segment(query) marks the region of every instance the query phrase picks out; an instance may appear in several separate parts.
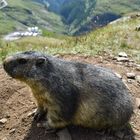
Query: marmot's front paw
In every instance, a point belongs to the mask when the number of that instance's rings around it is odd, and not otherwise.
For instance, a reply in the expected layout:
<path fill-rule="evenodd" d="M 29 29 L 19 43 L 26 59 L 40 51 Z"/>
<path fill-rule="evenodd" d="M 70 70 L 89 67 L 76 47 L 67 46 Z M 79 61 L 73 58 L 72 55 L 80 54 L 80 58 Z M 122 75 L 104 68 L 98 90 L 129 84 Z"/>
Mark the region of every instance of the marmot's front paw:
<path fill-rule="evenodd" d="M 56 132 L 56 129 L 50 126 L 48 122 L 49 121 L 44 121 L 37 123 L 37 127 L 44 128 L 45 128 L 48 133 L 52 133 Z"/>
<path fill-rule="evenodd" d="M 34 116 L 34 120 L 38 122 L 39 121 L 45 118 L 46 114 L 46 112 L 39 109 L 38 108 Z"/>

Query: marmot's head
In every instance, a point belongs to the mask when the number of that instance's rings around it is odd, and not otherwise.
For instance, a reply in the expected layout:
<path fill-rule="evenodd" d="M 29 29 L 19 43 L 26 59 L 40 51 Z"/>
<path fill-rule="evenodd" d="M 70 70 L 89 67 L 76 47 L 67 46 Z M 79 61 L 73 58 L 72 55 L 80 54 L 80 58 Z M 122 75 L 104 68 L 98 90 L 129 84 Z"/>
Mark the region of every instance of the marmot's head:
<path fill-rule="evenodd" d="M 25 82 L 29 80 L 38 80 L 43 76 L 42 73 L 46 70 L 48 62 L 48 60 L 46 56 L 40 53 L 32 51 L 26 51 L 28 52 L 24 52 L 16 54 L 5 59 L 3 63 L 3 66 L 5 70 L 10 76 L 14 78 Z"/>

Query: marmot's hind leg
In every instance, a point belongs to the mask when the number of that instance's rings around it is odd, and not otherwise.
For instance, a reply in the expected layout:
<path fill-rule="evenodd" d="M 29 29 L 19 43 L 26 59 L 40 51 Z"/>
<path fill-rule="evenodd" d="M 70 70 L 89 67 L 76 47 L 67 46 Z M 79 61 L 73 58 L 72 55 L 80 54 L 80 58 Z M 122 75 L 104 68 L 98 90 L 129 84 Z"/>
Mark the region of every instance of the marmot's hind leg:
<path fill-rule="evenodd" d="M 43 127 L 47 129 L 48 130 L 54 130 L 66 127 L 68 124 L 69 123 L 61 120 L 56 119 L 52 119 L 48 117 L 47 121 L 44 121 L 38 124 L 38 127 Z"/>

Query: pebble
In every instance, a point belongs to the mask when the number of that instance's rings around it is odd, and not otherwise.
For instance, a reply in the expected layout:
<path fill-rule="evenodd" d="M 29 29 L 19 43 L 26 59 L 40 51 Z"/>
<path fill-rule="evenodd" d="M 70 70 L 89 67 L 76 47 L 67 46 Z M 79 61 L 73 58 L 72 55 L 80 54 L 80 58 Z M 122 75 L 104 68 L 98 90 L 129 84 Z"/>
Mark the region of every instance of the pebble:
<path fill-rule="evenodd" d="M 60 58 L 61 55 L 59 54 L 57 54 L 53 57 Z"/>
<path fill-rule="evenodd" d="M 102 56 L 98 57 L 101 59 L 97 62 L 99 63 L 103 63 L 103 57 Z"/>
<path fill-rule="evenodd" d="M 140 31 L 140 25 L 135 28 L 136 31 Z"/>
<path fill-rule="evenodd" d="M 119 73 L 115 73 L 118 78 L 122 79 L 122 77 Z"/>
<path fill-rule="evenodd" d="M 139 71 L 140 71 L 140 67 L 136 67 L 136 70 Z"/>
<path fill-rule="evenodd" d="M 127 82 L 131 84 L 135 81 L 131 79 L 128 79 Z"/>
<path fill-rule="evenodd" d="M 0 121 L 0 124 L 4 124 L 8 121 L 7 120 L 6 118 L 2 118 Z"/>
<path fill-rule="evenodd" d="M 129 59 L 129 62 L 134 63 L 135 61 L 131 59 L 130 61 Z"/>
<path fill-rule="evenodd" d="M 140 71 L 140 65 L 137 64 L 136 66 L 136 70 L 139 71 Z"/>
<path fill-rule="evenodd" d="M 134 63 L 130 62 L 129 63 L 125 65 L 128 67 L 133 67 L 134 65 Z"/>
<path fill-rule="evenodd" d="M 140 75 L 137 75 L 136 78 L 136 80 L 139 84 L 140 82 Z"/>
<path fill-rule="evenodd" d="M 128 56 L 125 52 L 121 52 L 117 55 L 120 57 L 128 57 Z"/>
<path fill-rule="evenodd" d="M 33 111 L 28 113 L 27 117 L 30 117 L 34 115 L 36 111 L 36 109 L 34 110 Z"/>
<path fill-rule="evenodd" d="M 117 60 L 118 57 L 113 57 L 112 60 Z"/>
<path fill-rule="evenodd" d="M 9 133 L 11 133 L 9 134 L 15 133 L 16 129 L 12 128 L 14 129 L 11 129 Z"/>
<path fill-rule="evenodd" d="M 127 78 L 131 79 L 135 79 L 136 77 L 135 73 L 128 73 L 126 74 Z"/>
<path fill-rule="evenodd" d="M 5 113 L 5 118 L 10 118 L 10 113 L 8 112 Z"/>
<path fill-rule="evenodd" d="M 122 62 L 117 62 L 114 64 L 124 65 L 124 63 Z"/>
<path fill-rule="evenodd" d="M 139 110 L 140 108 L 140 98 L 136 98 L 135 103 L 136 101 L 136 106 Z"/>
<path fill-rule="evenodd" d="M 118 57 L 116 58 L 118 62 L 129 62 L 129 58 L 123 57 Z"/>

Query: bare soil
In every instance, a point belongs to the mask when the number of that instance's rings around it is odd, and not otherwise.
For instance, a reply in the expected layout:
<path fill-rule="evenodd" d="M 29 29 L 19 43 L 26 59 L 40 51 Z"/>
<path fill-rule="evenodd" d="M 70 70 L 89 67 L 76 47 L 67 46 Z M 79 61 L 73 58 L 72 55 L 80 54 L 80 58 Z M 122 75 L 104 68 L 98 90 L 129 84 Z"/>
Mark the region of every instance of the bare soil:
<path fill-rule="evenodd" d="M 32 98 L 31 92 L 28 86 L 22 83 L 11 78 L 6 74 L 0 65 L 0 119 L 6 118 L 7 119 L 5 123 L 0 123 L 0 140 L 60 140 L 66 140 L 68 139 L 67 135 L 64 139 L 62 135 L 59 135 L 60 131 L 53 133 L 49 133 L 43 128 L 38 128 L 33 120 L 33 113 L 36 108 L 35 102 L 33 96 Z M 72 140 L 140 140 L 140 109 L 138 109 L 139 102 L 138 102 L 136 107 L 134 111 L 134 114 L 130 122 L 130 126 L 125 128 L 124 129 L 114 133 L 102 131 L 97 131 L 90 129 L 82 128 L 74 126 L 71 126 L 67 129 L 70 135 Z M 122 80 L 126 83 L 131 92 L 133 97 L 139 101 L 140 95 L 140 85 L 139 81 L 135 80 L 129 80 L 126 76 L 126 72 L 133 72 L 137 75 L 140 75 L 140 71 L 135 69 L 134 62 L 124 63 L 117 62 L 107 55 L 94 57 L 89 57 L 77 55 L 65 55 L 61 57 L 67 60 L 79 61 L 98 65 L 109 68 L 122 76 Z"/>

